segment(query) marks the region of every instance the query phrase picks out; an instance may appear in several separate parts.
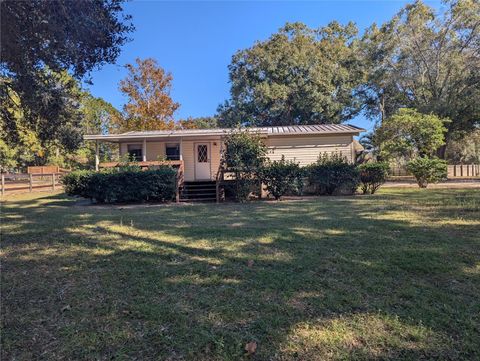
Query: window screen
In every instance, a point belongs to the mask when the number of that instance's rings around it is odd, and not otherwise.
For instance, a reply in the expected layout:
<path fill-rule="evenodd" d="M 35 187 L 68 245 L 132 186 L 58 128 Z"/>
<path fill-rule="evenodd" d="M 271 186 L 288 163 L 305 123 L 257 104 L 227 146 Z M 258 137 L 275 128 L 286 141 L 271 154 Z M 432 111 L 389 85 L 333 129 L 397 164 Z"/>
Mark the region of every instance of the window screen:
<path fill-rule="evenodd" d="M 130 144 L 126 147 L 128 148 L 128 152 L 129 158 L 138 161 L 143 161 L 142 146 L 141 144 Z"/>
<path fill-rule="evenodd" d="M 166 159 L 169 160 L 180 160 L 180 148 L 179 144 L 166 144 Z"/>

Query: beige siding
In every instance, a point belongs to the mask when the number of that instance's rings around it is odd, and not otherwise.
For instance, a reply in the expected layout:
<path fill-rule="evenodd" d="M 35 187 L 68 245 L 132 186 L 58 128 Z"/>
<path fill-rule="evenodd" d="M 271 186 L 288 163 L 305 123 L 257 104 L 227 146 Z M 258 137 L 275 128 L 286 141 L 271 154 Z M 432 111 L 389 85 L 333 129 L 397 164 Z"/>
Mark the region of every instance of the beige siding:
<path fill-rule="evenodd" d="M 188 181 L 192 181 L 195 179 L 194 176 L 194 142 L 192 141 L 183 141 L 182 147 L 182 151 L 185 171 L 185 180 Z"/>
<path fill-rule="evenodd" d="M 339 135 L 335 136 L 286 136 L 270 137 L 266 140 L 269 151 L 268 157 L 272 160 L 280 160 L 283 154 L 287 160 L 292 160 L 299 163 L 304 166 L 315 162 L 321 153 L 340 153 L 350 161 L 354 160 L 353 149 L 353 137 L 350 135 Z"/>
<path fill-rule="evenodd" d="M 146 153 L 147 157 L 147 161 L 156 161 L 160 159 L 165 157 L 165 143 L 163 142 L 147 142 L 147 151 Z"/>
<path fill-rule="evenodd" d="M 216 174 L 217 174 L 220 163 L 221 157 L 220 150 L 221 152 L 221 145 L 220 141 L 214 141 L 212 142 L 211 143 L 211 169 L 212 179 L 216 179 Z"/>
<path fill-rule="evenodd" d="M 269 150 L 269 158 L 273 160 L 279 160 L 283 154 L 286 159 L 293 160 L 303 166 L 310 164 L 316 161 L 319 155 L 326 152 L 331 153 L 338 152 L 344 155 L 351 162 L 354 158 L 353 136 L 349 135 L 327 135 L 323 136 L 270 136 L 265 140 Z M 211 179 L 214 180 L 219 167 L 221 156 L 221 140 L 209 139 L 203 140 L 184 140 L 181 147 L 185 168 L 185 181 L 195 181 L 195 143 L 210 143 Z M 154 161 L 165 155 L 165 142 L 161 141 L 155 142 L 151 141 L 147 143 L 147 161 Z M 120 143 L 120 155 L 127 154 L 127 144 L 141 144 L 141 142 Z"/>

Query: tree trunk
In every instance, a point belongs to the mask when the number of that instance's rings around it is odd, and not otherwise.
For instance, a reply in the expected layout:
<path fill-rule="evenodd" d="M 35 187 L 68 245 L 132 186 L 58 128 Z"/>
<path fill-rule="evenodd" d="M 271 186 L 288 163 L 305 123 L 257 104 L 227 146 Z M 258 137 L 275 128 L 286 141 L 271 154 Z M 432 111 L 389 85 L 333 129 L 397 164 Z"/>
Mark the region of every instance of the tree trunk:
<path fill-rule="evenodd" d="M 437 156 L 441 159 L 445 159 L 446 151 L 446 149 L 447 145 L 445 144 L 443 145 L 438 149 L 437 150 Z"/>

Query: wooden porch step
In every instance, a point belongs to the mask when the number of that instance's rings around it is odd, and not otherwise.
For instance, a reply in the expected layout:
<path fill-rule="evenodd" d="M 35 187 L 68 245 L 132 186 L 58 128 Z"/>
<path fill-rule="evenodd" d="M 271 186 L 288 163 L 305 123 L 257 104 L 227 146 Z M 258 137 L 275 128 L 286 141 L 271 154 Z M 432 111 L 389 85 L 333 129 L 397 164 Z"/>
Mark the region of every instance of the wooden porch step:
<path fill-rule="evenodd" d="M 214 198 L 180 198 L 180 202 L 214 202 L 216 201 L 216 197 Z"/>
<path fill-rule="evenodd" d="M 216 181 L 190 181 L 188 182 L 184 182 L 182 190 L 180 196 L 180 201 L 185 202 L 209 202 L 216 201 Z"/>
<path fill-rule="evenodd" d="M 216 192 L 197 192 L 185 193 L 185 191 L 182 195 L 182 198 L 190 198 L 189 196 L 199 197 L 210 196 L 216 196 Z"/>

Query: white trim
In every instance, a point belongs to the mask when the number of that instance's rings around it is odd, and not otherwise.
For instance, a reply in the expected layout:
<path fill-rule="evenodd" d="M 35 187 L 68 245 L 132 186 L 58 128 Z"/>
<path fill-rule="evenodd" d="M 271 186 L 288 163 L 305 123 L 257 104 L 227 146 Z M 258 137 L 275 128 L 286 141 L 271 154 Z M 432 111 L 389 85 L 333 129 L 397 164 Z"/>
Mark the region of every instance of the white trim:
<path fill-rule="evenodd" d="M 145 163 L 147 160 L 147 145 L 146 138 L 143 139 L 142 148 L 142 159 Z"/>
<path fill-rule="evenodd" d="M 194 177 L 195 181 L 201 181 L 212 180 L 212 159 L 211 155 L 212 151 L 212 146 L 211 142 L 194 142 L 193 144 L 194 168 Z M 197 151 L 197 145 L 201 144 L 208 144 L 208 156 L 207 154 L 209 165 L 209 177 L 207 178 L 201 179 L 197 178 L 196 171 L 197 160 L 198 156 Z"/>
<path fill-rule="evenodd" d="M 99 144 L 97 139 L 95 142 L 95 170 L 98 171 L 99 169 Z"/>

